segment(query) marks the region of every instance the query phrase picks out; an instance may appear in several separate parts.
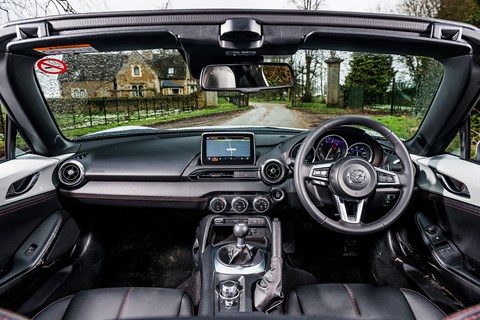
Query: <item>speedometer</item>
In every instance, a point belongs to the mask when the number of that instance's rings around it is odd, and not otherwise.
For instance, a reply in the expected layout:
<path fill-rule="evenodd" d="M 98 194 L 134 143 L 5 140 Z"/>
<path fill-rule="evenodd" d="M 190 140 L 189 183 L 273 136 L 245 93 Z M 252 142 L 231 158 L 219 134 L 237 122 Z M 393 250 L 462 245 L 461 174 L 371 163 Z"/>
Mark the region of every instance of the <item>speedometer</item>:
<path fill-rule="evenodd" d="M 348 148 L 347 142 L 341 136 L 335 135 L 328 135 L 322 139 L 319 143 L 317 147 L 316 153 L 318 160 L 325 161 L 334 161 L 346 156 Z"/>
<path fill-rule="evenodd" d="M 370 146 L 365 143 L 361 142 L 360 142 L 353 144 L 348 150 L 348 155 L 351 156 L 356 156 L 361 157 L 370 162 L 372 160 L 373 156 L 373 152 Z"/>

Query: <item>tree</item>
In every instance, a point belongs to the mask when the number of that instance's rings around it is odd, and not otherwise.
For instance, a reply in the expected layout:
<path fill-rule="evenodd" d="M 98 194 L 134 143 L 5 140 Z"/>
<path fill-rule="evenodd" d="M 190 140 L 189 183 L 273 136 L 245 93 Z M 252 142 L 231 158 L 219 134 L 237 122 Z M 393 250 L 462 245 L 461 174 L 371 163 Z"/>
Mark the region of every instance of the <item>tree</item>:
<path fill-rule="evenodd" d="M 303 91 L 302 100 L 305 102 L 311 102 L 313 99 L 313 86 L 315 75 L 315 71 L 322 62 L 318 59 L 318 50 L 304 50 L 304 61 L 305 65 L 304 72 Z M 323 4 L 325 0 L 290 0 L 296 8 L 300 10 L 311 10 L 315 11 L 319 9 Z M 324 75 L 320 74 L 321 78 Z"/>
<path fill-rule="evenodd" d="M 393 60 L 391 55 L 357 53 L 353 53 L 349 64 L 350 70 L 345 81 L 345 93 L 348 99 L 349 92 L 352 88 L 359 87 L 363 87 L 364 103 L 368 105 L 380 103 L 388 103 L 388 96 L 387 92 L 395 73 L 392 64 Z"/>
<path fill-rule="evenodd" d="M 404 14 L 412 16 L 429 17 L 436 17 L 440 9 L 442 0 L 403 0 L 399 5 L 399 11 Z"/>
<path fill-rule="evenodd" d="M 49 15 L 68 14 L 72 14 L 81 11 L 89 11 L 93 8 L 100 10 L 105 7 L 105 3 L 103 1 L 85 0 L 81 2 L 81 10 L 77 10 L 80 8 L 74 8 L 71 0 L 0 0 L 0 22 L 4 23 L 12 20 L 19 19 L 31 18 Z"/>

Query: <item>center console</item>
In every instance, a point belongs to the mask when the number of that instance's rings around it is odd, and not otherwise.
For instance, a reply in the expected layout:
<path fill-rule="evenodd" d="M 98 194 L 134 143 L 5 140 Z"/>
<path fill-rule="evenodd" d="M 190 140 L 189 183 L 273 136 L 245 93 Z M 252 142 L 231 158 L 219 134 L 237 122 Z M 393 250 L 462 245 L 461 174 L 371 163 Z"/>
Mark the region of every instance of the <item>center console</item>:
<path fill-rule="evenodd" d="M 198 250 L 196 257 L 202 277 L 201 294 L 199 309 L 199 316 L 208 316 L 227 313 L 250 312 L 256 311 L 254 304 L 254 291 L 257 283 L 265 273 L 270 265 L 272 237 L 272 222 L 269 217 L 260 215 L 244 216 L 211 215 L 203 219 L 197 234 Z"/>

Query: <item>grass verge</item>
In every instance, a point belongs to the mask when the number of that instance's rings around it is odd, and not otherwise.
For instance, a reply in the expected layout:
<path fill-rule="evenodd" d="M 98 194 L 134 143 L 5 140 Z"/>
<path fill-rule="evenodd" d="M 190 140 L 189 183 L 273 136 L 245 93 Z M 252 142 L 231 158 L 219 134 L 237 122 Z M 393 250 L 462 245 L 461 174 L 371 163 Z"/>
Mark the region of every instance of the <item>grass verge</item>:
<path fill-rule="evenodd" d="M 165 123 L 187 119 L 217 114 L 233 112 L 239 110 L 240 108 L 231 104 L 224 104 L 214 108 L 206 108 L 183 113 L 161 117 L 145 119 L 135 119 L 128 121 L 124 121 L 119 123 L 115 122 L 105 125 L 97 125 L 90 127 L 77 128 L 69 130 L 63 130 L 64 135 L 70 139 L 91 133 L 122 126 L 145 126 L 150 127 Z"/>

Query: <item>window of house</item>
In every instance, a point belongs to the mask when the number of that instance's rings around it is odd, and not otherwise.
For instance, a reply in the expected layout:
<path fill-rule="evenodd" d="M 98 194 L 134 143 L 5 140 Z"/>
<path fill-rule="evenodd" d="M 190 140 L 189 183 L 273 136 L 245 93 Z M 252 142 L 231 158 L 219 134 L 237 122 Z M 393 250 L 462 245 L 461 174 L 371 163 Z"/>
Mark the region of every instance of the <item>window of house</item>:
<path fill-rule="evenodd" d="M 138 88 L 138 96 L 143 97 L 145 96 L 145 92 L 144 87 L 143 85 L 139 85 Z"/>
<path fill-rule="evenodd" d="M 137 97 L 138 95 L 138 87 L 135 85 L 133 85 L 131 89 L 131 96 L 133 97 Z"/>
<path fill-rule="evenodd" d="M 72 88 L 71 91 L 71 96 L 74 98 L 83 98 L 87 97 L 87 93 L 86 89 L 82 88 Z"/>
<path fill-rule="evenodd" d="M 133 69 L 133 76 L 139 76 L 141 75 L 140 71 L 140 67 L 138 66 L 134 66 Z"/>
<path fill-rule="evenodd" d="M 174 75 L 175 71 L 175 68 L 171 67 L 169 68 L 168 69 L 168 75 Z"/>

